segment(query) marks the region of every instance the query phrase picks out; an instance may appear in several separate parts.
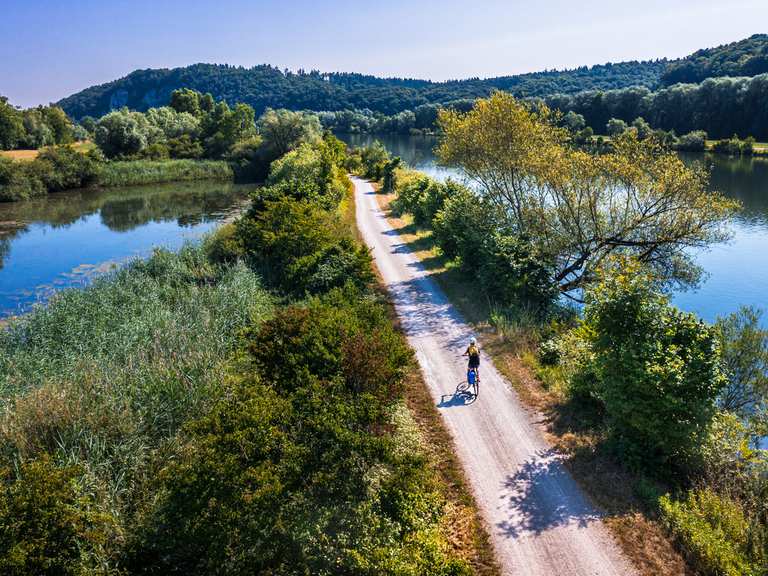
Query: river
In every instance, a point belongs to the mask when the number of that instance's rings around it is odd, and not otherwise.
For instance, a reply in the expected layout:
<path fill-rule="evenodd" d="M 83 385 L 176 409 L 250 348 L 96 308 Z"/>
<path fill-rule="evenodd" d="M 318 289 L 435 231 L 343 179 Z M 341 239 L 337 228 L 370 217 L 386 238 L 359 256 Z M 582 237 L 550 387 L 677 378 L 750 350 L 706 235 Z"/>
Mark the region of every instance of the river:
<path fill-rule="evenodd" d="M 673 301 L 681 309 L 694 312 L 709 322 L 737 310 L 740 305 L 753 306 L 767 311 L 762 323 L 768 327 L 768 226 L 768 159 L 736 159 L 718 155 L 691 155 L 684 158 L 687 162 L 705 162 L 711 170 L 710 187 L 740 201 L 743 209 L 728 223 L 733 236 L 730 241 L 714 245 L 710 249 L 695 253 L 696 260 L 706 273 L 698 288 L 674 294 Z M 438 166 L 433 151 L 435 138 L 411 136 L 390 136 L 378 137 L 349 135 L 341 138 L 354 145 L 364 145 L 379 139 L 393 155 L 399 156 L 412 167 L 440 180 L 450 177 L 461 180 L 463 176 L 455 169 Z"/>
<path fill-rule="evenodd" d="M 175 249 L 187 241 L 198 239 L 224 219 L 230 217 L 242 207 L 251 187 L 218 182 L 195 182 L 133 187 L 62 192 L 26 202 L 0 203 L 0 316 L 19 314 L 29 309 L 32 304 L 45 301 L 56 289 L 84 285 L 97 275 L 137 257 L 146 257 L 157 246 Z"/>

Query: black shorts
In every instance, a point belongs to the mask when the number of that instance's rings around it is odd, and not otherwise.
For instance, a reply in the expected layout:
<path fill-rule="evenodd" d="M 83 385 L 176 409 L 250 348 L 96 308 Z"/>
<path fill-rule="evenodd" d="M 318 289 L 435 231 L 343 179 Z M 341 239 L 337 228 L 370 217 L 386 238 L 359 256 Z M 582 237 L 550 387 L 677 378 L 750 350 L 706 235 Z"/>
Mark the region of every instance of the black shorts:
<path fill-rule="evenodd" d="M 470 358 L 468 364 L 469 368 L 478 368 L 480 364 L 480 360 L 478 356 L 477 358 Z"/>

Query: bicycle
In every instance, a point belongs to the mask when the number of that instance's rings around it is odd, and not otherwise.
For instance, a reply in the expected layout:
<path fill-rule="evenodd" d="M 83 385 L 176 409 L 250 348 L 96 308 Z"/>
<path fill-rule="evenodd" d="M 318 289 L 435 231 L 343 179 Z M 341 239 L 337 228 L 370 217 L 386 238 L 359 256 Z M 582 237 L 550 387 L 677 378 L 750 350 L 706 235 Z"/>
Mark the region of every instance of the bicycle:
<path fill-rule="evenodd" d="M 470 394 L 476 398 L 479 394 L 479 389 L 480 379 L 478 369 L 473 367 L 467 369 L 467 379 L 459 385 L 457 389 L 457 393 L 462 394 Z M 470 391 L 474 388 L 474 392 Z"/>

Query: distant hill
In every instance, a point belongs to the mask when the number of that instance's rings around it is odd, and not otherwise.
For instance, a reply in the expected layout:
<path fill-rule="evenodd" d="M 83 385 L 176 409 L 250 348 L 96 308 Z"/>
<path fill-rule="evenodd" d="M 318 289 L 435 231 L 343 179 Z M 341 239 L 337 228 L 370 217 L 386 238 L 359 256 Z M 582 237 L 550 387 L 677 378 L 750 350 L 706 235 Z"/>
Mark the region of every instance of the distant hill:
<path fill-rule="evenodd" d="M 259 114 L 267 107 L 316 110 L 368 109 L 386 114 L 393 114 L 425 104 L 437 104 L 486 96 L 494 89 L 505 90 L 520 96 L 547 96 L 555 94 L 574 94 L 589 90 L 611 90 L 637 86 L 653 89 L 681 81 L 698 82 L 708 77 L 731 75 L 755 75 L 767 71 L 768 35 L 755 35 L 748 39 L 716 48 L 699 51 L 681 60 L 634 61 L 585 67 L 562 71 L 548 71 L 485 79 L 474 78 L 442 82 L 397 78 L 383 78 L 353 73 L 289 72 L 267 65 L 246 68 L 227 65 L 197 64 L 182 68 L 138 70 L 121 79 L 86 89 L 57 103 L 71 116 L 78 119 L 86 115 L 99 116 L 113 109 L 124 106 L 141 111 L 167 103 L 172 90 L 183 87 L 211 93 L 216 99 L 224 99 L 231 103 L 241 101 L 252 105 Z"/>
<path fill-rule="evenodd" d="M 587 89 L 607 90 L 631 86 L 655 86 L 666 65 L 666 61 L 650 61 L 600 65 L 565 71 L 549 71 L 481 80 L 477 78 L 443 82 L 395 78 L 385 78 L 351 73 L 289 72 L 267 65 L 245 68 L 226 65 L 198 64 L 182 68 L 138 70 L 119 80 L 89 88 L 62 100 L 58 104 L 71 116 L 78 119 L 86 115 L 99 116 L 113 109 L 124 106 L 143 111 L 151 107 L 168 104 L 171 91 L 183 87 L 211 93 L 216 99 L 225 99 L 230 103 L 245 102 L 253 106 L 259 114 L 266 107 L 315 110 L 370 109 L 376 112 L 391 114 L 430 103 L 442 103 L 460 99 L 485 96 L 495 89 L 507 90 L 521 96 L 543 96 L 554 93 L 574 93 Z"/>
<path fill-rule="evenodd" d="M 756 34 L 747 39 L 713 48 L 700 50 L 685 58 L 677 61 L 671 62 L 661 77 L 661 83 L 666 86 L 678 83 L 699 83 L 710 77 L 738 77 L 742 76 L 751 77 L 768 72 L 768 34 Z"/>

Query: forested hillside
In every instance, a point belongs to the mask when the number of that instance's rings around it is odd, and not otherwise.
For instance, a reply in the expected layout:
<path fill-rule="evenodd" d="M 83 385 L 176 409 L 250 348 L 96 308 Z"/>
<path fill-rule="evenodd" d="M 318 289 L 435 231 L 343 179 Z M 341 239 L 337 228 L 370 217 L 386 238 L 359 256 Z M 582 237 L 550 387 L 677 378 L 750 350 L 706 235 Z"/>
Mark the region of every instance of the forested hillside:
<path fill-rule="evenodd" d="M 98 117 L 112 109 L 124 106 L 141 111 L 167 104 L 172 91 L 185 86 L 231 103 L 244 102 L 253 106 L 257 114 L 269 107 L 322 111 L 366 108 L 386 114 L 392 114 L 428 103 L 445 103 L 453 100 L 485 96 L 495 89 L 510 91 L 519 96 L 542 96 L 555 93 L 575 93 L 586 89 L 607 90 L 639 85 L 654 87 L 666 65 L 665 61 L 649 62 L 630 62 L 580 68 L 568 71 L 549 71 L 481 80 L 477 78 L 444 82 L 394 78 L 385 79 L 361 74 L 282 71 L 275 67 L 264 65 L 246 68 L 225 65 L 197 64 L 183 68 L 138 70 L 119 80 L 90 88 L 62 100 L 59 104 L 71 116 L 77 119 L 87 115 Z"/>
<path fill-rule="evenodd" d="M 747 39 L 713 48 L 700 50 L 684 59 L 670 63 L 661 78 L 661 83 L 667 86 L 678 83 L 698 83 L 708 78 L 727 76 L 754 76 L 768 72 L 768 34 L 756 34 Z"/>
<path fill-rule="evenodd" d="M 182 68 L 137 70 L 125 77 L 106 84 L 91 87 L 60 101 L 59 105 L 76 120 L 88 115 L 97 117 L 122 106 L 142 111 L 167 104 L 172 90 L 184 87 L 211 94 L 216 99 L 250 104 L 258 114 L 269 107 L 322 111 L 368 109 L 374 112 L 391 115 L 426 104 L 443 104 L 458 100 L 484 97 L 494 90 L 504 90 L 520 97 L 543 97 L 559 94 L 571 95 L 585 91 L 607 91 L 639 86 L 653 89 L 681 82 L 698 83 L 710 77 L 733 76 L 753 76 L 768 72 L 768 35 L 761 34 L 735 43 L 700 51 L 680 60 L 634 61 L 582 67 L 563 71 L 555 70 L 485 79 L 473 78 L 440 82 L 401 78 L 385 78 L 353 73 L 329 73 L 283 70 L 266 64 L 247 68 L 226 65 L 197 64 Z"/>

